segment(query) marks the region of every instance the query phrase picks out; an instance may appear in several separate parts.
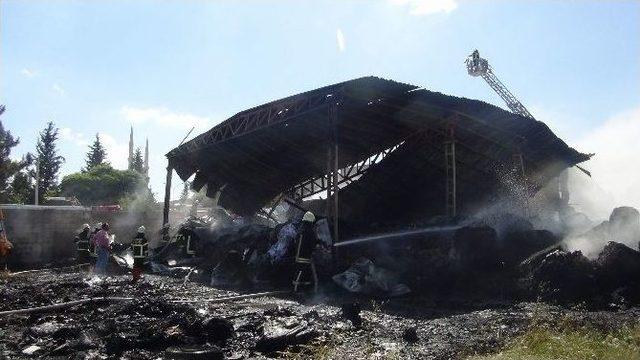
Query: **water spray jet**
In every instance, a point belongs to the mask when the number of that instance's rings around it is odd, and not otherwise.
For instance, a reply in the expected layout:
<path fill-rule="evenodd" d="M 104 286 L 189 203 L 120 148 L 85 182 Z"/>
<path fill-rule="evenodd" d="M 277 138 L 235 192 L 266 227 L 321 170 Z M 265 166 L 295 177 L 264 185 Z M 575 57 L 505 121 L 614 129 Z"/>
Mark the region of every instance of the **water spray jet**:
<path fill-rule="evenodd" d="M 353 245 L 363 243 L 381 240 L 386 240 L 408 236 L 425 234 L 432 233 L 446 233 L 454 231 L 459 229 L 464 226 L 456 226 L 430 227 L 420 229 L 400 231 L 399 232 L 376 235 L 353 239 L 340 242 L 333 245 L 335 247 L 341 247 Z"/>

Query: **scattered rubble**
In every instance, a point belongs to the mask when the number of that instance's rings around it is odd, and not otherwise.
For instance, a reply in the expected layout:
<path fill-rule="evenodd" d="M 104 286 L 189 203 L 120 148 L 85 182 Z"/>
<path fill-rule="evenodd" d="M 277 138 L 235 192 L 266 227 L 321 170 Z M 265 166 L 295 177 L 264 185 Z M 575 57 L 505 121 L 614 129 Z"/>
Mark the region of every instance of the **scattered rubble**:
<path fill-rule="evenodd" d="M 341 310 L 343 318 L 350 321 L 355 328 L 360 328 L 362 325 L 362 320 L 361 314 L 362 309 L 360 303 L 356 302 L 354 303 L 346 303 L 342 305 Z"/>
<path fill-rule="evenodd" d="M 420 340 L 419 339 L 417 332 L 417 328 L 415 327 L 410 327 L 406 329 L 405 329 L 402 336 L 403 340 L 411 344 L 416 343 Z"/>
<path fill-rule="evenodd" d="M 0 316 L 0 358 L 20 358 L 34 356 L 72 358 L 118 358 L 137 359 L 160 358 L 177 359 L 196 358 L 217 359 L 268 358 L 298 353 L 301 358 L 313 358 L 327 352 L 331 358 L 382 358 L 387 357 L 444 359 L 459 358 L 492 350 L 525 331 L 532 322 L 552 323 L 560 318 L 612 328 L 637 322 L 640 313 L 635 309 L 613 312 L 587 312 L 541 304 L 524 303 L 498 306 L 481 303 L 471 304 L 451 298 L 425 298 L 391 299 L 377 304 L 355 302 L 338 294 L 329 298 L 327 302 L 299 301 L 286 297 L 271 297 L 249 298 L 236 302 L 207 302 L 213 298 L 226 298 L 235 293 L 196 283 L 184 284 L 177 278 L 149 275 L 138 285 L 130 285 L 126 276 L 115 276 L 92 282 L 86 281 L 88 274 L 68 272 L 29 273 L 3 280 L 0 296 L 7 301 L 0 304 L 0 311 L 99 296 L 115 296 L 134 299 L 126 302 L 106 303 L 97 306 L 82 304 L 61 311 L 8 316 Z M 189 303 L 175 302 L 186 298 L 190 299 Z M 25 296 L 32 293 L 45 296 Z"/>
<path fill-rule="evenodd" d="M 368 294 L 383 294 L 389 296 L 399 296 L 407 294 L 411 291 L 407 285 L 399 283 L 397 275 L 383 268 L 377 267 L 370 259 L 362 258 L 357 261 L 348 269 L 345 272 L 337 274 L 332 278 L 335 283 L 350 292 Z"/>
<path fill-rule="evenodd" d="M 588 258 L 580 251 L 569 250 L 559 237 L 548 231 L 533 229 L 530 223 L 516 216 L 485 219 L 484 223 L 465 221 L 466 226 L 435 227 L 443 231 L 405 231 L 397 234 L 411 234 L 351 248 L 337 266 L 326 259 L 329 250 L 318 248 L 313 256 L 324 280 L 319 294 L 304 296 L 290 294 L 291 259 L 297 228 L 295 221 L 274 227 L 231 221 L 220 223 L 190 219 L 180 226 L 174 241 L 155 250 L 146 265 L 146 280 L 132 285 L 126 275 L 130 267 L 126 246 L 116 246 L 111 277 L 95 277 L 74 267 L 18 273 L 2 280 L 0 311 L 0 357 L 40 356 L 47 357 L 101 357 L 143 359 L 152 357 L 181 358 L 262 358 L 294 353 L 313 358 L 313 349 L 327 348 L 337 358 L 352 356 L 375 358 L 387 356 L 445 359 L 492 350 L 525 331 L 535 316 L 551 323 L 559 313 L 599 321 L 603 314 L 568 310 L 575 305 L 594 310 L 616 310 L 607 314 L 624 322 L 636 321 L 640 295 L 640 252 L 627 245 L 639 237 L 638 212 L 631 208 L 617 208 L 609 220 L 588 231 L 585 238 L 621 240 L 607 242 L 597 257 Z M 535 305 L 520 301 L 542 301 Z M 543 307 L 542 315 L 532 307 Z M 499 230 L 487 224 L 493 220 Z"/>

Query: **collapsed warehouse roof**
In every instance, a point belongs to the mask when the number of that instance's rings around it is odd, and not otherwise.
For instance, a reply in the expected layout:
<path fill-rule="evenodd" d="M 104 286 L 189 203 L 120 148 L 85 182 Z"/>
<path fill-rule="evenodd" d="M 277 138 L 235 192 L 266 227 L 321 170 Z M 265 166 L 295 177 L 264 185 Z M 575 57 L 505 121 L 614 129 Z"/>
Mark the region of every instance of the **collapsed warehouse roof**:
<path fill-rule="evenodd" d="M 437 214 L 436 208 L 443 212 L 445 199 L 445 155 L 443 143 L 455 137 L 459 202 L 467 204 L 482 201 L 481 196 L 495 189 L 499 181 L 496 176 L 500 164 L 512 164 L 514 154 L 521 154 L 529 185 L 535 192 L 566 168 L 587 160 L 589 156 L 571 148 L 554 134 L 544 123 L 517 115 L 481 101 L 450 96 L 406 84 L 374 77 L 363 77 L 295 95 L 243 111 L 168 153 L 169 164 L 184 181 L 194 174 L 193 189 L 198 190 L 207 185 L 207 196 L 213 196 L 222 188 L 218 204 L 239 214 L 252 214 L 283 193 L 300 199 L 318 193 L 327 187 L 328 149 L 338 145 L 337 161 L 340 202 L 347 206 L 340 213 L 355 215 L 376 206 L 393 206 L 400 201 L 415 205 L 434 204 L 426 214 Z"/>

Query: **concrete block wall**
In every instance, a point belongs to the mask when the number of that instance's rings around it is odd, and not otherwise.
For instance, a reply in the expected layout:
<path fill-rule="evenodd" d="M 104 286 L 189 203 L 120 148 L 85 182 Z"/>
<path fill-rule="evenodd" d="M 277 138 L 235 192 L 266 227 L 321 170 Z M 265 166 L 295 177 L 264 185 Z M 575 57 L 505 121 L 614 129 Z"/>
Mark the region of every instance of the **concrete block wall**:
<path fill-rule="evenodd" d="M 109 222 L 112 231 L 116 236 L 116 241 L 124 243 L 130 242 L 139 226 L 144 224 L 153 247 L 159 239 L 158 235 L 162 225 L 162 211 L 152 211 L 147 213 L 126 211 L 112 212 L 104 212 L 92 211 L 91 208 L 72 206 L 0 205 L 4 213 L 7 236 L 14 246 L 13 252 L 9 260 L 9 265 L 14 268 L 30 267 L 75 257 L 75 245 L 72 239 L 84 223 L 88 223 L 93 227 L 96 222 Z"/>

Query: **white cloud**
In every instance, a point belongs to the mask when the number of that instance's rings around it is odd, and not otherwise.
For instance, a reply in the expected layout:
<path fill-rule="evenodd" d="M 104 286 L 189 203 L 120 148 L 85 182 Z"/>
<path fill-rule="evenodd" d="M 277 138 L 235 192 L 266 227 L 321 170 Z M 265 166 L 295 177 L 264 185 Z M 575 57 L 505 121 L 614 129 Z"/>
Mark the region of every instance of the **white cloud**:
<path fill-rule="evenodd" d="M 107 161 L 110 162 L 113 167 L 119 169 L 126 169 L 128 166 L 128 158 L 129 152 L 128 143 L 123 142 L 119 142 L 112 136 L 108 134 L 104 133 L 100 133 L 100 139 L 107 153 Z"/>
<path fill-rule="evenodd" d="M 339 27 L 336 31 L 336 37 L 338 49 L 340 52 L 344 52 L 346 48 L 346 42 L 345 37 L 341 29 Z"/>
<path fill-rule="evenodd" d="M 62 140 L 71 142 L 79 146 L 87 146 L 88 142 L 86 138 L 83 133 L 76 132 L 69 128 L 61 128 L 59 131 L 59 135 Z"/>
<path fill-rule="evenodd" d="M 409 14 L 417 16 L 424 16 L 443 12 L 444 13 L 449 13 L 458 8 L 458 0 L 389 0 L 392 4 L 409 8 Z"/>
<path fill-rule="evenodd" d="M 107 153 L 107 160 L 115 168 L 122 169 L 126 169 L 128 165 L 128 143 L 124 142 L 119 142 L 112 136 L 106 133 L 99 133 L 100 141 L 105 148 Z M 60 139 L 71 143 L 83 149 L 78 152 L 82 157 L 88 150 L 87 146 L 94 142 L 94 134 L 89 138 L 82 133 L 77 132 L 70 128 L 61 128 L 59 131 Z"/>
<path fill-rule="evenodd" d="M 187 113 L 179 113 L 173 112 L 163 107 L 140 108 L 124 106 L 120 109 L 120 113 L 126 121 L 136 124 L 147 123 L 158 126 L 182 129 L 189 129 L 194 126 L 196 132 L 208 130 L 212 125 L 212 119 Z"/>
<path fill-rule="evenodd" d="M 20 72 L 22 75 L 28 78 L 32 78 L 36 76 L 37 76 L 37 72 L 34 70 L 26 68 L 23 68 Z"/>
<path fill-rule="evenodd" d="M 56 83 L 52 85 L 52 90 L 61 96 L 63 96 L 67 93 L 66 92 L 61 86 Z"/>

